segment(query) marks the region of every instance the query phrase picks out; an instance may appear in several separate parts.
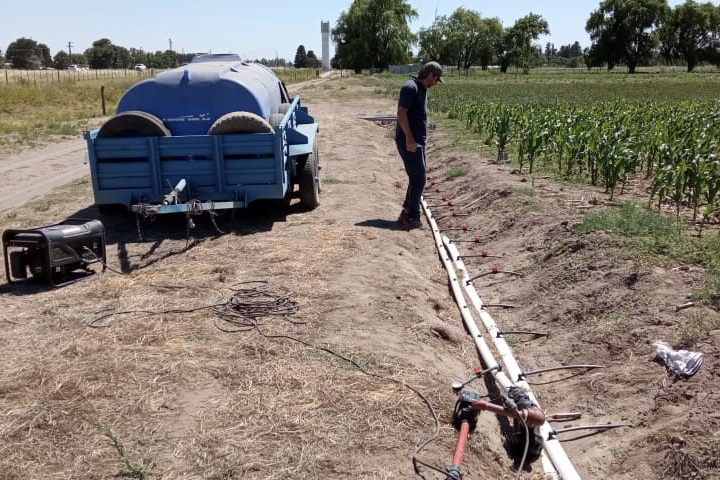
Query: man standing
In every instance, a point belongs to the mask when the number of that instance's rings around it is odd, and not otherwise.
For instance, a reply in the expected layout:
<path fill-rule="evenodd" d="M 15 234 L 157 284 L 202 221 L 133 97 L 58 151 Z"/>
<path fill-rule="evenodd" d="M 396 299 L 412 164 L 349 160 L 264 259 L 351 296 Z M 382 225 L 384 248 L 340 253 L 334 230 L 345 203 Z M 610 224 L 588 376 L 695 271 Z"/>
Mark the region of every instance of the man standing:
<path fill-rule="evenodd" d="M 398 151 L 403 161 L 408 178 L 408 186 L 401 214 L 398 219 L 398 223 L 404 228 L 408 230 L 424 228 L 420 218 L 420 203 L 426 179 L 426 162 L 425 157 L 427 130 L 427 90 L 438 83 L 442 83 L 442 68 L 439 63 L 432 61 L 423 65 L 417 76 L 410 79 L 401 87 L 398 101 L 396 134 L 395 138 Z"/>

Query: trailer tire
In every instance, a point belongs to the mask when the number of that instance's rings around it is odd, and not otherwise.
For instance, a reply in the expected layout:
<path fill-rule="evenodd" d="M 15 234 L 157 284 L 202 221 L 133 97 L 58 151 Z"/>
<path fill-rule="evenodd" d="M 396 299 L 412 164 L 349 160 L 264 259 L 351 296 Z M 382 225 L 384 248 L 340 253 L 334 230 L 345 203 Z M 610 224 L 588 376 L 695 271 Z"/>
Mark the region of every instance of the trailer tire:
<path fill-rule="evenodd" d="M 226 114 L 217 119 L 213 124 L 208 131 L 208 135 L 234 134 L 251 133 L 274 133 L 274 128 L 263 118 L 251 112 L 235 111 Z"/>
<path fill-rule="evenodd" d="M 302 207 L 310 210 L 320 206 L 320 201 L 319 197 L 320 191 L 319 164 L 317 141 L 315 140 L 312 153 L 308 154 L 301 171 L 298 176 L 300 203 Z"/>
<path fill-rule="evenodd" d="M 274 114 L 270 115 L 268 122 L 273 129 L 274 130 L 279 126 L 284 118 L 285 114 L 277 113 L 279 114 Z"/>
<path fill-rule="evenodd" d="M 115 115 L 108 120 L 102 125 L 97 134 L 97 138 L 139 137 L 162 137 L 169 136 L 172 134 L 159 118 L 149 113 L 141 111 L 126 111 Z"/>

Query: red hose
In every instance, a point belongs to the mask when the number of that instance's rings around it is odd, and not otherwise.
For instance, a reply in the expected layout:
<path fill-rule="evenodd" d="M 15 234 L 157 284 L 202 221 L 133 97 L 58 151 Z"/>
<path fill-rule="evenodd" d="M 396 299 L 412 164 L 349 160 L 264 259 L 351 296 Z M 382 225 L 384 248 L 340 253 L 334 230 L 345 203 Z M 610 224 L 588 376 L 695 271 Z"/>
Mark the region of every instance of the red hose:
<path fill-rule="evenodd" d="M 452 462 L 453 465 L 460 466 L 466 449 L 470 428 L 468 421 L 462 421 L 460 427 L 457 445 L 455 451 Z"/>

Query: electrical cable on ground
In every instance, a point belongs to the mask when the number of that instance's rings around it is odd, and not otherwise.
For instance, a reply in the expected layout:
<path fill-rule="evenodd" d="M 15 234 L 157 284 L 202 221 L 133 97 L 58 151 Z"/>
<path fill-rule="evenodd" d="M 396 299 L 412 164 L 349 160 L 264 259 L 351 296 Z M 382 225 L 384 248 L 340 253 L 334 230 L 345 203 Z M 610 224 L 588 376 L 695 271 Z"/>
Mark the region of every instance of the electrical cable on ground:
<path fill-rule="evenodd" d="M 416 474 L 425 479 L 418 471 L 417 464 L 420 464 L 445 475 L 445 471 L 424 462 L 418 456 L 421 451 L 430 443 L 439 437 L 440 429 L 440 421 L 437 413 L 429 400 L 421 391 L 401 380 L 367 371 L 355 361 L 329 348 L 316 345 L 296 337 L 284 334 L 268 334 L 262 331 L 259 325 L 252 319 L 247 318 L 248 323 L 243 325 L 243 327 L 250 327 L 239 330 L 232 331 L 220 329 L 222 331 L 232 333 L 243 331 L 254 330 L 263 337 L 269 339 L 284 339 L 293 341 L 314 349 L 322 351 L 334 356 L 350 364 L 363 374 L 367 376 L 391 382 L 401 386 L 413 392 L 425 403 L 433 418 L 435 425 L 433 434 L 427 439 L 418 444 L 412 457 L 414 469 Z"/>
<path fill-rule="evenodd" d="M 131 273 L 127 272 L 122 272 L 114 269 L 108 266 L 105 260 L 97 256 L 91 249 L 86 246 L 83 246 L 83 250 L 93 257 L 94 257 L 95 261 L 97 261 L 101 263 L 105 269 L 109 270 L 114 273 L 121 275 L 128 275 Z"/>
<path fill-rule="evenodd" d="M 529 449 L 530 440 L 530 436 L 529 429 L 525 420 L 521 415 L 516 415 L 521 421 L 525 431 L 525 442 L 524 451 L 520 462 L 518 468 L 515 478 L 515 480 L 519 480 L 522 474 L 523 469 L 527 456 Z"/>
<path fill-rule="evenodd" d="M 108 313 L 94 319 L 87 325 L 93 328 L 106 328 L 107 324 L 99 325 L 100 321 L 116 315 L 141 314 L 148 316 L 175 313 L 187 313 L 210 309 L 221 319 L 233 325 L 233 329 L 225 328 L 215 322 L 216 328 L 226 333 L 236 333 L 254 331 L 266 339 L 283 339 L 293 341 L 314 349 L 325 352 L 350 364 L 364 375 L 393 383 L 407 389 L 417 395 L 427 407 L 434 420 L 434 431 L 432 435 L 418 444 L 415 449 L 412 459 L 416 473 L 424 479 L 417 469 L 417 463 L 444 474 L 446 472 L 430 465 L 418 458 L 419 453 L 430 443 L 439 437 L 440 429 L 440 419 L 429 398 L 417 388 L 401 380 L 368 371 L 355 361 L 329 348 L 319 346 L 288 334 L 268 334 L 262 331 L 259 319 L 268 316 L 282 316 L 287 321 L 295 325 L 306 323 L 291 320 L 287 317 L 297 312 L 298 304 L 287 295 L 274 295 L 266 292 L 267 281 L 249 281 L 236 284 L 231 288 L 234 292 L 227 301 L 190 309 L 173 309 L 153 311 L 147 310 L 139 310 Z M 235 288 L 239 285 L 254 285 L 249 287 Z"/>
<path fill-rule="evenodd" d="M 446 472 L 421 460 L 418 455 L 425 447 L 439 436 L 440 428 L 440 421 L 437 413 L 429 400 L 421 391 L 401 380 L 367 371 L 355 361 L 329 348 L 320 346 L 287 334 L 268 334 L 262 331 L 258 318 L 269 315 L 289 315 L 297 312 L 297 304 L 286 296 L 275 297 L 275 301 L 268 302 L 264 299 L 272 296 L 253 288 L 237 290 L 228 302 L 221 307 L 213 306 L 213 311 L 224 320 L 237 327 L 233 330 L 222 328 L 216 322 L 216 327 L 225 333 L 236 333 L 254 330 L 263 337 L 269 339 L 284 339 L 293 341 L 314 349 L 325 352 L 349 363 L 364 375 L 395 383 L 413 392 L 424 402 L 431 414 L 435 423 L 435 430 L 431 436 L 417 445 L 412 458 L 416 474 L 424 477 L 418 472 L 417 463 L 444 474 Z"/>

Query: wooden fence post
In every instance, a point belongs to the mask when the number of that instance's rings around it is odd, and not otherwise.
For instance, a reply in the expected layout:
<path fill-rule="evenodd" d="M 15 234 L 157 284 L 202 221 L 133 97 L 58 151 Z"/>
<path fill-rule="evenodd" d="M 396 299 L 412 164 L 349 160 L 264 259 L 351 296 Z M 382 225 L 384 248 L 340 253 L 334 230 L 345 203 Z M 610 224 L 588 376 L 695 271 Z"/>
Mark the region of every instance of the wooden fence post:
<path fill-rule="evenodd" d="M 105 92 L 105 87 L 103 84 L 101 87 L 101 94 L 102 110 L 103 116 L 106 116 L 106 111 Z"/>

